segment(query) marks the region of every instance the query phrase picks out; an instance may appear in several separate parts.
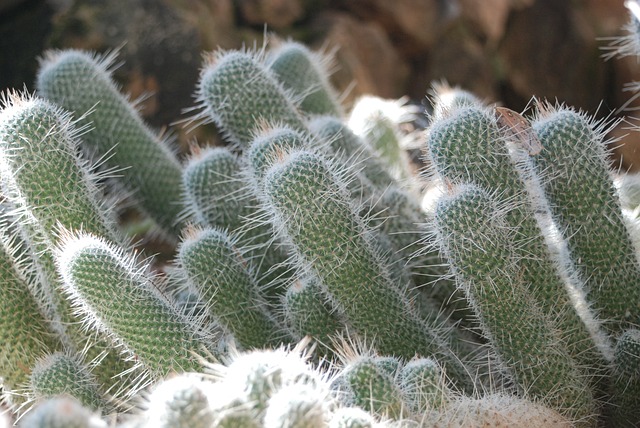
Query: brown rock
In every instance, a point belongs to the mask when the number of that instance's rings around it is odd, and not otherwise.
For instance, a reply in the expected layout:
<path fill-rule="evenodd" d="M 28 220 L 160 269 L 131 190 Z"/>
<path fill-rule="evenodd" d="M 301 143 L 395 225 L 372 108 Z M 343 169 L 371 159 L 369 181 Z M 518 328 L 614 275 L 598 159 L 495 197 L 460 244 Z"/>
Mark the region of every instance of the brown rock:
<path fill-rule="evenodd" d="M 119 60 L 123 65 L 115 70 L 115 77 L 123 86 L 123 92 L 128 93 L 134 99 L 142 95 L 146 96 L 141 105 L 142 111 L 148 121 L 155 126 L 164 126 L 180 118 L 183 110 L 193 104 L 192 95 L 198 76 L 202 49 L 199 34 L 182 14 L 165 1 L 149 0 L 129 0 L 125 8 L 118 2 L 97 2 L 89 0 L 77 0 L 70 9 L 59 17 L 52 42 L 55 47 L 71 47 L 92 50 L 100 52 L 120 47 Z"/>
<path fill-rule="evenodd" d="M 432 82 L 444 80 L 450 84 L 470 91 L 480 98 L 494 101 L 498 99 L 497 88 L 498 82 L 492 68 L 491 59 L 480 40 L 469 36 L 469 32 L 462 21 L 445 33 L 444 33 L 429 53 L 428 60 L 421 64 L 421 68 L 416 78 L 412 79 L 411 86 L 409 91 L 410 95 L 416 98 L 423 97 L 431 86 Z"/>
<path fill-rule="evenodd" d="M 487 40 L 489 44 L 494 44 L 501 39 L 505 31 L 508 16 L 512 6 L 510 0 L 459 0 L 462 18 L 472 24 L 476 32 L 482 38 Z"/>
<path fill-rule="evenodd" d="M 499 57 L 505 85 L 525 102 L 534 95 L 540 98 L 560 101 L 594 112 L 606 94 L 606 67 L 600 56 L 597 34 L 579 14 L 572 13 L 572 2 L 567 2 L 552 0 L 538 0 L 530 7 L 512 13 L 506 34 L 499 50 Z"/>
<path fill-rule="evenodd" d="M 457 1 L 427 0 L 348 0 L 344 2 L 345 7 L 357 16 L 365 20 L 377 22 L 381 27 L 393 40 L 399 50 L 408 55 L 416 54 L 433 45 L 440 33 L 456 15 L 457 7 Z"/>
<path fill-rule="evenodd" d="M 238 4 L 243 18 L 250 24 L 265 24 L 275 29 L 281 29 L 289 26 L 303 16 L 303 7 L 299 0 L 238 0 L 236 3 Z"/>
<path fill-rule="evenodd" d="M 313 25 L 317 28 L 324 29 L 325 35 L 322 39 L 322 44 L 331 48 L 338 48 L 335 57 L 336 71 L 332 76 L 332 81 L 339 92 L 351 89 L 345 101 L 347 104 L 359 96 L 365 94 L 371 94 L 386 98 L 396 98 L 402 96 L 405 82 L 408 75 L 408 66 L 398 54 L 386 34 L 379 25 L 375 23 L 359 21 L 346 14 L 340 13 L 323 14 Z"/>

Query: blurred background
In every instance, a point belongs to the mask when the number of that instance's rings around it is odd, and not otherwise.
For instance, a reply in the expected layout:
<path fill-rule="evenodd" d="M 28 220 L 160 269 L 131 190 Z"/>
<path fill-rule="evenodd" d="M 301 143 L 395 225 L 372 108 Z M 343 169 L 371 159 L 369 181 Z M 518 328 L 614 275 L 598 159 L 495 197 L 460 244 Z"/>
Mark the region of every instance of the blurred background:
<path fill-rule="evenodd" d="M 26 87 L 32 91 L 38 56 L 46 49 L 71 47 L 103 51 L 119 48 L 121 65 L 114 76 L 133 99 L 148 93 L 142 105 L 145 118 L 158 129 L 188 117 L 184 110 L 194 105 L 193 92 L 204 52 L 219 49 L 262 46 L 265 33 L 300 41 L 315 49 L 334 53 L 333 83 L 344 96 L 347 107 L 360 95 L 371 94 L 387 98 L 409 97 L 411 102 L 427 107 L 426 96 L 433 82 L 445 81 L 471 91 L 488 102 L 498 102 L 516 111 L 522 111 L 532 97 L 566 103 L 602 118 L 612 114 L 634 94 L 623 90 L 627 83 L 640 80 L 640 65 L 636 57 L 604 59 L 613 38 L 627 34 L 624 29 L 629 19 L 623 0 L 132 0 L 126 1 L 82 0 L 0 0 L 0 89 Z M 612 134 L 621 139 L 614 144 L 613 163 L 625 169 L 640 171 L 640 138 L 619 126 Z M 640 101 L 633 101 L 629 107 L 640 107 Z"/>

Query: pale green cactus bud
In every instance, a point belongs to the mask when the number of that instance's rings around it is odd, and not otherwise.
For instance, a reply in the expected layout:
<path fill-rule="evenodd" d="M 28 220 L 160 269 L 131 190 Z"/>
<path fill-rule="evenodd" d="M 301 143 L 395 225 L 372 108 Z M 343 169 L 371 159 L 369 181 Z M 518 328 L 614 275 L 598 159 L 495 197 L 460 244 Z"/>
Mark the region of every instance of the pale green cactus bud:
<path fill-rule="evenodd" d="M 99 392 L 97 382 L 88 367 L 84 365 L 79 357 L 60 352 L 48 355 L 38 361 L 32 371 L 30 378 L 30 388 L 36 399 L 40 400 L 65 394 L 74 397 L 84 406 L 93 410 L 100 410 L 104 413 L 109 413 L 111 409 L 104 396 Z"/>
<path fill-rule="evenodd" d="M 267 55 L 266 64 L 285 88 L 289 90 L 295 96 L 300 98 L 299 107 L 302 112 L 309 115 L 331 115 L 339 117 L 343 114 L 338 98 L 328 79 L 330 57 L 310 50 L 306 46 L 294 41 L 277 42 Z"/>

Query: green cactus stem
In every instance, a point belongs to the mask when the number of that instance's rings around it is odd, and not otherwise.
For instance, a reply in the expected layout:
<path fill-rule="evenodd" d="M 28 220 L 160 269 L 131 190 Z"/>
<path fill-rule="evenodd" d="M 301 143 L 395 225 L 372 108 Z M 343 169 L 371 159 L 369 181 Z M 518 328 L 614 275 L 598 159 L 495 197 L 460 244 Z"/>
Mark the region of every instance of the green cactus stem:
<path fill-rule="evenodd" d="M 174 371 L 185 371 L 202 369 L 196 357 L 204 352 L 203 341 L 196 326 L 181 316 L 168 300 L 160 293 L 156 280 L 146 265 L 140 265 L 135 258 L 104 240 L 85 233 L 77 236 L 69 235 L 62 240 L 57 256 L 58 267 L 65 284 L 65 290 L 84 317 L 84 323 L 107 332 L 123 353 L 140 362 L 155 379 Z"/>
<path fill-rule="evenodd" d="M 475 310 L 483 330 L 502 362 L 509 370 L 520 390 L 550 406 L 571 419 L 588 425 L 596 413 L 596 405 L 586 378 L 579 370 L 576 361 L 570 356 L 553 319 L 546 316 L 534 298 L 523 278 L 521 263 L 522 259 L 514 249 L 511 230 L 506 219 L 506 212 L 487 193 L 476 186 L 461 186 L 453 196 L 443 199 L 436 208 L 435 223 L 443 250 L 450 261 L 457 279 Z"/>
<path fill-rule="evenodd" d="M 225 135 L 228 141 L 242 148 L 246 148 L 253 139 L 255 133 L 261 123 L 279 123 L 301 132 L 308 132 L 304 121 L 293 102 L 290 95 L 273 74 L 261 62 L 261 54 L 244 51 L 218 51 L 207 58 L 203 67 L 197 89 L 196 96 L 202 108 L 202 117 L 212 119 Z"/>
<path fill-rule="evenodd" d="M 338 98 L 329 81 L 328 67 L 331 57 L 310 50 L 300 43 L 292 41 L 275 42 L 274 45 L 267 54 L 266 63 L 269 68 L 286 89 L 291 91 L 293 95 L 300 98 L 299 107 L 302 112 L 308 115 L 329 115 L 341 117 L 343 113 Z"/>
<path fill-rule="evenodd" d="M 592 120 L 574 110 L 562 107 L 555 109 L 548 106 L 534 122 L 533 126 L 544 148 L 539 155 L 531 157 L 541 176 L 556 221 L 563 232 L 569 249 L 579 272 L 587 284 L 587 299 L 609 330 L 619 331 L 627 325 L 640 323 L 640 268 L 629 232 L 626 226 L 608 166 L 603 139 L 605 130 L 595 128 Z"/>
<path fill-rule="evenodd" d="M 516 166 L 509 153 L 509 148 L 493 113 L 482 106 L 457 107 L 444 119 L 432 124 L 428 132 L 427 151 L 435 171 L 449 186 L 474 182 L 514 207 L 505 213 L 505 219 L 512 230 L 511 239 L 520 255 L 523 282 L 529 286 L 533 296 L 548 317 L 557 320 L 563 332 L 562 337 L 572 356 L 584 367 L 592 367 L 594 383 L 600 382 L 606 369 L 605 358 L 594 337 L 602 334 L 593 314 L 586 309 L 579 313 L 569 293 L 569 285 L 577 290 L 576 298 L 582 290 L 583 284 L 576 276 L 570 260 L 551 251 L 538 220 L 538 212 L 548 212 L 537 177 L 528 159 L 520 159 Z M 583 299 L 582 306 L 588 308 Z"/>
<path fill-rule="evenodd" d="M 111 76 L 110 69 L 115 58 L 114 54 L 103 56 L 77 50 L 48 51 L 41 61 L 36 83 L 37 90 L 40 95 L 72 112 L 79 126 L 91 128 L 82 137 L 83 143 L 87 145 L 88 152 L 102 160 L 107 168 L 118 170 L 119 182 L 133 194 L 139 205 L 161 228 L 165 233 L 174 234 L 180 229 L 180 225 L 176 223 L 181 209 L 181 167 L 170 148 L 168 139 L 156 136 L 143 121 L 133 105 L 119 91 Z"/>
<path fill-rule="evenodd" d="M 283 156 L 281 161 L 273 166 L 265 176 L 265 191 L 277 230 L 281 231 L 284 239 L 292 244 L 301 263 L 313 271 L 323 285 L 333 304 L 343 312 L 356 333 L 372 341 L 380 352 L 410 358 L 416 354 L 427 355 L 441 354 L 453 377 L 464 384 L 464 369 L 458 359 L 452 354 L 440 332 L 427 328 L 413 311 L 409 303 L 393 284 L 388 275 L 387 267 L 373 248 L 370 231 L 355 213 L 344 185 L 324 159 L 310 152 L 300 151 Z"/>
<path fill-rule="evenodd" d="M 238 345 L 243 349 L 249 349 L 276 346 L 287 340 L 283 328 L 279 326 L 275 318 L 270 314 L 266 300 L 259 288 L 254 274 L 240 254 L 237 246 L 237 237 L 216 229 L 205 229 L 201 230 L 190 230 L 178 251 L 178 260 L 188 279 L 207 303 L 208 312 L 232 333 Z"/>

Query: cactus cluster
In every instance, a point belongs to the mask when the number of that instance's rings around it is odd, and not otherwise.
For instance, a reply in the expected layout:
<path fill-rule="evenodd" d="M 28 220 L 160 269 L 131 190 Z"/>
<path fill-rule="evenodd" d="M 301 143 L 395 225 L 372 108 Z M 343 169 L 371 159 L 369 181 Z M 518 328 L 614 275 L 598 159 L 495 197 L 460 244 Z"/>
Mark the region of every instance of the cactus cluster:
<path fill-rule="evenodd" d="M 635 426 L 640 418 L 640 263 L 630 226 L 606 162 L 606 126 L 567 106 L 537 102 L 530 117 L 485 104 L 468 92 L 441 84 L 434 86 L 429 128 L 420 136 L 426 168 L 418 177 L 407 156 L 400 126 L 380 109 L 384 102 L 365 97 L 350 121 L 328 79 L 327 59 L 298 43 L 279 41 L 261 50 L 219 50 L 204 61 L 195 95 L 193 126 L 213 121 L 227 142 L 224 148 L 195 143 L 183 159 L 170 146 L 172 141 L 154 134 L 110 76 L 114 57 L 70 49 L 43 55 L 34 93 L 7 92 L 0 115 L 0 172 L 2 201 L 0 220 L 0 320 L 2 397 L 17 424 L 26 427 L 304 427 Z M 147 256 L 145 247 L 129 235 L 117 208 L 132 205 L 172 249 L 169 262 Z M 440 196 L 435 203 L 420 203 L 434 189 Z"/>

